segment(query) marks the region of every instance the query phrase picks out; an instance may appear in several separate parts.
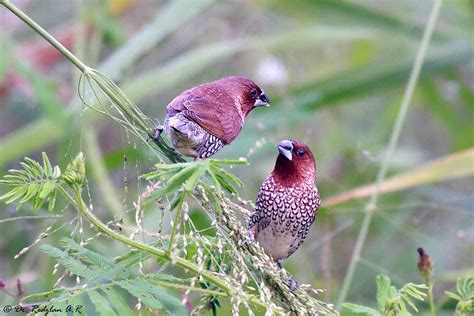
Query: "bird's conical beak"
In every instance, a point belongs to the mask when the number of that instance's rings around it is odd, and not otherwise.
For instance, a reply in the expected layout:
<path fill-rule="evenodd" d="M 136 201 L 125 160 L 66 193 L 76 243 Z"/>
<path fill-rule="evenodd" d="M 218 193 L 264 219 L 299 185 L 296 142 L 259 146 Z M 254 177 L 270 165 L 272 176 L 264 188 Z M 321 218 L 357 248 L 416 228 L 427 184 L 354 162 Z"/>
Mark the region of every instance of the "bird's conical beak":
<path fill-rule="evenodd" d="M 281 140 L 277 145 L 278 150 L 280 154 L 284 156 L 289 160 L 291 161 L 292 160 L 292 156 L 293 146 L 292 142 L 288 140 Z"/>
<path fill-rule="evenodd" d="M 255 101 L 254 106 L 255 107 L 262 106 L 269 107 L 270 101 L 266 94 L 262 91 L 262 92 L 257 100 Z"/>

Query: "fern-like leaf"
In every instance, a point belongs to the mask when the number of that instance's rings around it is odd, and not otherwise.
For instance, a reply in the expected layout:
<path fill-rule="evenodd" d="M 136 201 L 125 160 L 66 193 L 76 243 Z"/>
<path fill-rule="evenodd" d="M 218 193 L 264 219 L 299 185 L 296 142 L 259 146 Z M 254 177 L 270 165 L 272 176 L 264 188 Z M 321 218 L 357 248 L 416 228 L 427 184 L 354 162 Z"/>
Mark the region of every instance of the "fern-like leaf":
<path fill-rule="evenodd" d="M 237 194 L 237 187 L 243 187 L 243 182 L 235 176 L 228 172 L 219 165 L 222 164 L 228 165 L 247 164 L 246 160 L 217 160 L 210 159 L 202 161 L 197 161 L 185 163 L 167 164 L 155 164 L 157 170 L 142 176 L 148 180 L 163 181 L 164 186 L 152 193 L 147 197 L 147 201 L 153 200 L 163 195 L 166 195 L 179 190 L 191 193 L 200 185 L 214 185 L 218 194 L 222 188 L 231 193 Z"/>
<path fill-rule="evenodd" d="M 61 250 L 50 245 L 43 245 L 39 248 L 48 255 L 54 258 L 63 266 L 69 271 L 73 274 L 91 280 L 95 281 L 102 276 L 102 271 L 92 266 L 88 266 L 84 264 L 79 260 L 69 255 L 68 253 Z"/>
<path fill-rule="evenodd" d="M 456 315 L 462 316 L 466 315 L 470 315 L 474 310 L 474 277 L 468 277 L 464 278 L 458 278 L 456 285 L 457 293 L 445 292 L 447 296 L 457 301 L 456 310 Z"/>
<path fill-rule="evenodd" d="M 356 314 L 370 316 L 380 316 L 381 314 L 380 312 L 372 308 L 365 306 L 349 303 L 344 303 L 343 306 L 344 307 L 351 311 L 351 313 Z"/>
<path fill-rule="evenodd" d="M 27 202 L 31 202 L 34 210 L 39 210 L 44 203 L 49 200 L 48 210 L 53 211 L 55 206 L 57 186 L 61 179 L 61 172 L 58 166 L 52 166 L 46 154 L 43 151 L 42 155 L 43 165 L 29 158 L 25 158 L 25 161 L 20 163 L 24 170 L 11 169 L 0 182 L 13 187 L 10 191 L 0 197 L 0 200 L 5 200 L 6 205 L 19 200 L 17 208 Z"/>
<path fill-rule="evenodd" d="M 114 311 L 106 298 L 96 291 L 88 291 L 88 294 L 91 301 L 95 307 L 96 310 L 99 315 L 104 316 L 113 316 L 117 315 Z"/>
<path fill-rule="evenodd" d="M 115 290 L 111 287 L 106 287 L 102 289 L 110 302 L 111 306 L 113 306 L 119 316 L 130 316 L 134 315 L 134 313 L 130 308 L 126 300 Z"/>
<path fill-rule="evenodd" d="M 118 285 L 134 296 L 141 299 L 142 303 L 152 308 L 165 309 L 173 315 L 187 315 L 188 313 L 181 300 L 171 295 L 160 287 L 144 279 L 136 279 L 132 280 L 126 280 L 117 282 Z"/>
<path fill-rule="evenodd" d="M 370 307 L 349 303 L 345 303 L 343 306 L 355 314 L 361 314 L 373 316 L 380 315 L 401 315 L 406 316 L 410 315 L 407 309 L 407 305 L 411 307 L 414 311 L 419 312 L 413 300 L 414 299 L 423 301 L 426 295 L 423 291 L 429 289 L 425 284 L 419 285 L 411 283 L 405 284 L 399 291 L 395 286 L 391 285 L 391 281 L 389 277 L 384 275 L 376 275 L 377 293 L 377 299 L 378 311 Z"/>
<path fill-rule="evenodd" d="M 164 308 L 159 299 L 159 297 L 155 297 L 153 293 L 148 289 L 150 288 L 149 283 L 145 284 L 148 286 L 144 286 L 143 282 L 139 282 L 139 278 L 134 280 L 126 280 L 118 281 L 117 284 L 122 288 L 128 292 L 133 296 L 140 299 L 142 303 L 151 308 L 158 309 Z"/>
<path fill-rule="evenodd" d="M 117 264 L 112 260 L 98 253 L 89 250 L 81 246 L 73 240 L 69 238 L 62 238 L 60 242 L 62 246 L 68 250 L 70 255 L 88 265 L 98 269 L 101 271 L 101 276 L 106 279 L 111 280 L 122 278 L 127 278 L 129 275 L 128 271 L 121 266 L 122 265 Z"/>

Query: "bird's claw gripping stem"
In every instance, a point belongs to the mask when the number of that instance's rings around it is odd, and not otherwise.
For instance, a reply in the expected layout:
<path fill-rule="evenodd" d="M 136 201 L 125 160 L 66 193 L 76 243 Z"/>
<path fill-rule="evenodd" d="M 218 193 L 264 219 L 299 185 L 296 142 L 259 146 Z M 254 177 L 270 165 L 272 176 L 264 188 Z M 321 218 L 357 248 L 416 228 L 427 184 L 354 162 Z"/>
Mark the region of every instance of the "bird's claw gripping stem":
<path fill-rule="evenodd" d="M 280 259 L 278 261 L 277 259 L 277 264 L 280 269 L 283 269 L 283 261 L 284 260 Z"/>
<path fill-rule="evenodd" d="M 254 231 L 251 229 L 249 229 L 246 234 L 244 239 L 242 240 L 241 245 L 242 246 L 254 243 L 255 241 Z"/>
<path fill-rule="evenodd" d="M 290 291 L 292 291 L 300 286 L 300 283 L 299 282 L 294 280 L 292 275 L 291 274 L 288 278 L 289 286 Z"/>
<path fill-rule="evenodd" d="M 161 136 L 162 131 L 163 133 L 164 127 L 163 125 L 158 125 L 154 130 L 154 140 L 158 140 Z"/>
<path fill-rule="evenodd" d="M 297 281 L 295 281 L 292 275 L 289 275 L 288 279 L 289 285 L 290 292 L 291 291 L 295 290 L 294 289 L 299 287 L 300 283 Z M 277 266 L 281 269 L 283 269 L 283 259 L 278 259 L 277 262 Z"/>

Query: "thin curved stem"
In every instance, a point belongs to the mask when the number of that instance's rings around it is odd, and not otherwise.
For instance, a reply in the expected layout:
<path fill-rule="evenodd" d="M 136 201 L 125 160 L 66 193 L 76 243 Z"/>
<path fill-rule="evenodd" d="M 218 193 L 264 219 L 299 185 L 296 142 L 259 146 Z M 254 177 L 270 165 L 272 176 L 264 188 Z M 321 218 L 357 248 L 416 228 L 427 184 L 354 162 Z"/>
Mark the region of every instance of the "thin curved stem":
<path fill-rule="evenodd" d="M 391 135 L 388 147 L 377 176 L 376 184 L 372 192 L 370 200 L 366 206 L 364 219 L 360 230 L 358 236 L 348 269 L 346 273 L 336 306 L 336 309 L 340 309 L 345 300 L 355 272 L 356 267 L 360 257 L 361 252 L 364 246 L 372 218 L 375 211 L 381 184 L 385 178 L 389 162 L 398 142 L 401 131 L 411 100 L 428 48 L 430 41 L 442 2 L 442 0 L 436 0 L 433 6 L 426 26 L 423 35 L 417 54 L 403 98 Z"/>
<path fill-rule="evenodd" d="M 436 316 L 436 309 L 433 298 L 433 284 L 429 281 L 431 280 L 427 280 L 426 283 L 426 284 L 428 287 L 428 300 L 430 308 L 430 312 L 431 316 Z"/>
<path fill-rule="evenodd" d="M 6 223 L 9 222 L 21 220 L 40 219 L 55 219 L 65 217 L 62 215 L 38 215 L 36 216 L 22 216 L 10 218 L 2 219 L 0 219 L 0 224 Z"/>
<path fill-rule="evenodd" d="M 183 191 L 182 195 L 178 198 L 180 199 L 178 204 L 172 229 L 170 236 L 169 246 L 167 251 L 169 255 L 171 254 L 173 243 L 177 228 L 180 224 L 179 218 L 180 218 L 182 208 L 186 198 L 186 191 Z"/>
<path fill-rule="evenodd" d="M 51 35 L 33 20 L 22 11 L 14 5 L 7 0 L 1 0 L 0 4 L 2 4 L 9 10 L 28 25 L 58 50 L 61 54 L 75 65 L 80 71 L 84 73 L 87 71 L 88 67 L 73 54 L 65 47 Z"/>

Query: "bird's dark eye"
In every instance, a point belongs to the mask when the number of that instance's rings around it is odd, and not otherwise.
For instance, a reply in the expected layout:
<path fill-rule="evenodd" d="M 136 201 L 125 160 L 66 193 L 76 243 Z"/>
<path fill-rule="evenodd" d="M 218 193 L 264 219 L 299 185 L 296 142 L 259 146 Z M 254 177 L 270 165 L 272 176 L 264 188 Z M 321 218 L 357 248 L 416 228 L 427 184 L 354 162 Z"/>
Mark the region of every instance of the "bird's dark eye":
<path fill-rule="evenodd" d="M 250 92 L 253 98 L 254 97 L 257 95 L 257 89 L 256 88 L 252 88 Z"/>
<path fill-rule="evenodd" d="M 297 150 L 296 153 L 298 156 L 303 156 L 305 154 L 305 150 L 301 148 Z"/>

